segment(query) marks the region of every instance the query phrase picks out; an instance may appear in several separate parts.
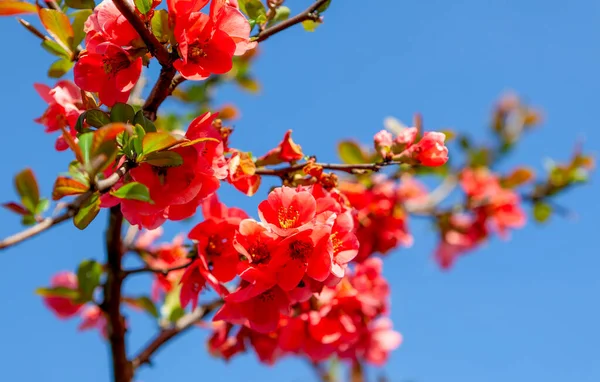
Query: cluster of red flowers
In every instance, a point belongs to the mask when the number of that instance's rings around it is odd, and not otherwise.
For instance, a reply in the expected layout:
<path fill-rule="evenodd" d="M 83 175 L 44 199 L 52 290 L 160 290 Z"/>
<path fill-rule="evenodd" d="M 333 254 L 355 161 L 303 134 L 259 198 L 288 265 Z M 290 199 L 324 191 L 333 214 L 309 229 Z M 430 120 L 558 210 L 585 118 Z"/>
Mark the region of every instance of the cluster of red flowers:
<path fill-rule="evenodd" d="M 389 287 L 382 275 L 382 263 L 380 259 L 373 258 L 355 266 L 354 272 L 348 271 L 345 277 L 334 287 L 325 286 L 320 293 L 313 295 L 309 300 L 293 304 L 289 313 L 279 316 L 278 328 L 268 333 L 254 331 L 242 325 L 234 335 L 230 334 L 234 327 L 229 323 L 217 322 L 208 345 L 212 354 L 228 359 L 237 353 L 245 351 L 248 343 L 252 346 L 261 361 L 270 364 L 286 354 L 304 355 L 312 361 L 319 362 L 327 359 L 334 355 L 341 359 L 366 361 L 376 365 L 382 365 L 387 359 L 388 353 L 400 345 L 401 337 L 399 333 L 392 330 L 391 321 L 385 315 L 388 311 Z"/>
<path fill-rule="evenodd" d="M 457 214 L 453 215 L 448 219 L 448 223 L 442 229 L 442 240 L 436 251 L 436 259 L 443 268 L 448 268 L 453 264 L 457 257 L 476 248 L 479 244 L 483 243 L 490 233 L 490 228 L 494 230 L 502 237 L 506 237 L 510 228 L 520 228 L 525 224 L 526 216 L 520 205 L 521 201 L 519 195 L 510 189 L 503 188 L 498 177 L 485 168 L 467 168 L 462 171 L 460 178 L 460 184 L 467 196 L 467 205 L 470 213 Z"/>
<path fill-rule="evenodd" d="M 220 187 L 220 180 L 227 177 L 227 164 L 223 154 L 223 144 L 218 131 L 212 126 L 216 115 L 205 113 L 192 121 L 185 135 L 193 144 L 174 148 L 170 150 L 181 156 L 183 162 L 180 166 L 168 167 L 156 167 L 148 163 L 143 163 L 129 171 L 128 179 L 143 184 L 149 189 L 152 202 L 127 199 L 118 199 L 107 194 L 102 197 L 102 207 L 108 207 L 120 204 L 124 216 L 132 224 L 151 229 L 157 228 L 167 220 L 181 220 L 193 216 L 197 208 L 204 199 L 214 193 Z M 213 138 L 209 140 L 197 141 L 203 138 Z"/>
<path fill-rule="evenodd" d="M 445 141 L 445 134 L 438 132 L 425 132 L 419 141 L 415 144 L 418 134 L 418 127 L 404 128 L 395 139 L 391 133 L 386 130 L 382 130 L 374 135 L 374 146 L 378 153 L 386 160 L 398 159 L 408 163 L 412 163 L 427 166 L 440 166 L 445 164 L 448 160 L 448 150 L 444 143 Z"/>
<path fill-rule="evenodd" d="M 363 261 L 374 253 L 385 254 L 400 245 L 407 247 L 412 245 L 414 239 L 408 230 L 408 213 L 403 205 L 407 202 L 417 200 L 428 194 L 426 188 L 413 178 L 406 176 L 399 183 L 384 177 L 373 176 L 374 185 L 368 187 L 363 184 L 346 182 L 340 184 L 340 189 L 356 211 L 356 235 L 360 243 L 360 249 L 355 261 Z"/>
<path fill-rule="evenodd" d="M 250 42 L 250 24 L 239 10 L 237 2 L 226 0 L 212 0 L 209 15 L 200 12 L 210 0 L 169 0 L 167 3 L 169 15 L 169 23 L 174 33 L 178 58 L 173 64 L 185 79 L 196 80 L 206 79 L 210 74 L 225 74 L 232 68 L 233 56 L 241 55 L 255 46 L 256 42 Z M 144 58 L 149 54 L 147 48 L 133 27 L 115 6 L 112 0 L 105 0 L 96 7 L 84 26 L 86 49 L 80 53 L 79 58 L 74 68 L 75 83 L 84 90 L 98 93 L 102 103 L 110 107 L 117 102 L 127 102 L 130 93 L 140 77 Z M 134 9 L 132 0 L 129 5 Z"/>
<path fill-rule="evenodd" d="M 91 305 L 81 304 L 68 297 L 64 297 L 50 296 L 43 299 L 46 306 L 58 317 L 62 319 L 66 319 L 71 318 L 79 314 L 82 320 L 78 330 L 98 329 L 103 337 L 107 338 L 106 319 L 97 305 Z M 51 280 L 50 285 L 53 288 L 65 288 L 70 290 L 77 291 L 78 287 L 77 277 L 74 273 L 67 271 L 62 271 L 54 275 Z"/>

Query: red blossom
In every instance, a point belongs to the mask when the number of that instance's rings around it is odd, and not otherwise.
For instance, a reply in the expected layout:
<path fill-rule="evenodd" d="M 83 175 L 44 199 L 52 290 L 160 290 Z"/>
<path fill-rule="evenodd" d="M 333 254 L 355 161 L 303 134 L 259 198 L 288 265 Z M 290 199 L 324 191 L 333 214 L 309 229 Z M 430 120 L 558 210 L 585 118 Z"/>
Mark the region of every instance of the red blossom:
<path fill-rule="evenodd" d="M 411 146 L 398 156 L 401 158 L 410 158 L 418 164 L 425 166 L 440 166 L 444 164 L 448 161 L 448 150 L 444 143 L 445 139 L 445 134 L 437 132 L 426 132 L 418 143 Z"/>
<path fill-rule="evenodd" d="M 316 209 L 316 202 L 313 196 L 309 192 L 288 187 L 280 187 L 271 192 L 266 200 L 259 204 L 259 215 L 262 221 L 270 225 L 274 232 L 282 236 L 287 236 L 296 232 L 302 227 L 310 222 L 315 217 Z"/>
<path fill-rule="evenodd" d="M 171 19 L 174 24 L 174 35 L 178 43 L 179 59 L 174 62 L 174 66 L 186 79 L 199 80 L 207 78 L 211 74 L 221 74 L 226 73 L 232 68 L 234 55 L 242 55 L 248 50 L 253 48 L 257 43 L 249 41 L 250 25 L 236 5 L 226 0 L 212 0 L 209 16 L 199 11 L 209 2 L 204 0 L 189 1 L 185 0 L 171 0 L 167 2 L 170 13 Z"/>
<path fill-rule="evenodd" d="M 80 114 L 84 111 L 80 89 L 73 83 L 67 80 L 57 81 L 55 88 L 51 88 L 43 84 L 34 84 L 35 89 L 44 101 L 48 103 L 48 107 L 42 116 L 34 121 L 41 124 L 46 127 L 46 132 L 51 132 L 60 131 L 64 128 L 77 141 L 75 127 Z M 62 135 L 56 141 L 55 148 L 60 151 L 66 150 L 68 146 Z"/>
<path fill-rule="evenodd" d="M 285 162 L 292 162 L 300 160 L 304 157 L 301 147 L 292 140 L 291 136 L 292 130 L 288 130 L 279 145 L 257 160 L 257 162 L 262 166 L 269 165 L 273 165 Z"/>
<path fill-rule="evenodd" d="M 107 323 L 106 318 L 100 308 L 96 305 L 92 305 L 87 307 L 81 314 L 82 321 L 78 328 L 80 331 L 84 331 L 88 330 L 97 329 L 104 339 L 108 338 Z"/>
<path fill-rule="evenodd" d="M 62 319 L 70 318 L 77 314 L 84 304 L 76 304 L 72 299 L 65 297 L 44 297 L 43 300 L 46 306 L 58 317 Z M 66 271 L 62 271 L 54 275 L 51 280 L 50 285 L 52 288 L 59 287 L 67 288 L 73 290 L 77 290 L 78 286 L 77 276 L 74 273 Z"/>

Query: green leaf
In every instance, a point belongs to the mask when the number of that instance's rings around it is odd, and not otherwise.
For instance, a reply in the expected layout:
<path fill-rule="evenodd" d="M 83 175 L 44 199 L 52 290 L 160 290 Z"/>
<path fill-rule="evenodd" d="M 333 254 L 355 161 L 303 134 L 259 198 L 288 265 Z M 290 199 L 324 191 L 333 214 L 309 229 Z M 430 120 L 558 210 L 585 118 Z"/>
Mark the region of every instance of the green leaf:
<path fill-rule="evenodd" d="M 161 43 L 166 43 L 173 40 L 173 31 L 169 23 L 169 16 L 167 10 L 155 10 L 154 14 L 151 20 L 151 25 L 153 33 Z"/>
<path fill-rule="evenodd" d="M 93 9 L 95 6 L 95 1 L 93 0 L 65 0 L 65 3 L 68 7 L 76 9 Z"/>
<path fill-rule="evenodd" d="M 38 185 L 33 172 L 31 169 L 27 168 L 16 175 L 14 180 L 16 189 L 21 198 L 22 205 L 29 211 L 34 214 L 37 206 L 40 200 L 39 190 Z"/>
<path fill-rule="evenodd" d="M 89 163 L 94 134 L 93 132 L 89 132 L 89 133 L 82 134 L 79 136 L 79 140 L 78 144 L 81 150 L 82 155 L 83 163 Z"/>
<path fill-rule="evenodd" d="M 143 137 L 142 146 L 142 152 L 144 156 L 150 153 L 166 149 L 172 146 L 178 142 L 176 138 L 170 134 L 166 132 L 157 132 L 153 133 L 148 133 Z"/>
<path fill-rule="evenodd" d="M 100 128 L 111 123 L 111 119 L 109 118 L 108 114 L 101 110 L 96 109 L 92 109 L 85 112 L 85 121 L 91 126 L 98 128 Z"/>
<path fill-rule="evenodd" d="M 50 200 L 46 198 L 41 198 L 36 208 L 35 214 L 38 215 L 42 214 L 44 212 L 48 209 L 50 204 Z"/>
<path fill-rule="evenodd" d="M 145 156 L 143 161 L 153 166 L 160 167 L 174 167 L 183 164 L 183 158 L 177 153 L 173 151 L 164 151 L 158 152 L 151 153 Z"/>
<path fill-rule="evenodd" d="M 94 6 L 94 0 L 70 0 L 73 1 L 80 1 L 83 3 L 91 3 L 91 7 L 85 7 L 91 9 L 84 9 L 74 12 L 70 15 L 73 17 L 73 22 L 72 26 L 74 34 L 72 46 L 71 46 L 74 51 L 83 40 L 85 36 L 84 25 L 86 21 L 92 13 L 92 9 Z"/>
<path fill-rule="evenodd" d="M 152 0 L 134 0 L 135 5 L 138 10 L 139 10 L 141 14 L 145 15 L 146 14 L 151 10 L 152 4 Z"/>
<path fill-rule="evenodd" d="M 53 62 L 48 70 L 48 76 L 52 78 L 59 78 L 65 75 L 73 67 L 74 63 L 70 59 L 66 58 L 62 58 Z"/>
<path fill-rule="evenodd" d="M 141 110 L 136 113 L 136 114 L 133 120 L 134 125 L 138 124 L 142 127 L 145 132 L 155 132 L 157 131 L 155 126 L 152 121 L 145 117 L 142 110 Z"/>
<path fill-rule="evenodd" d="M 160 317 L 158 311 L 153 301 L 149 297 L 145 296 L 138 297 L 124 297 L 123 300 L 127 303 L 135 307 L 143 310 L 147 312 L 154 317 L 156 318 Z"/>
<path fill-rule="evenodd" d="M 151 202 L 150 195 L 148 187 L 141 183 L 135 182 L 130 182 L 121 187 L 117 190 L 111 191 L 110 194 L 116 197 L 121 199 L 136 200 L 146 202 Z"/>
<path fill-rule="evenodd" d="M 329 0 L 324 3 L 324 4 L 317 8 L 318 13 L 326 11 L 329 7 L 331 3 L 331 0 Z"/>
<path fill-rule="evenodd" d="M 356 142 L 352 141 L 341 141 L 338 146 L 338 154 L 343 163 L 350 164 L 358 164 L 366 162 L 366 156 L 362 149 Z"/>
<path fill-rule="evenodd" d="M 287 20 L 291 13 L 291 9 L 286 6 L 281 6 L 276 9 L 276 11 L 275 16 L 274 16 L 272 21 L 275 23 Z"/>
<path fill-rule="evenodd" d="M 259 0 L 243 0 L 238 2 L 241 11 L 247 15 L 250 23 L 251 27 L 256 24 L 260 24 L 264 23 L 267 19 L 266 14 L 266 10 L 264 4 Z"/>
<path fill-rule="evenodd" d="M 75 289 L 71 289 L 66 287 L 52 287 L 48 288 L 40 288 L 36 289 L 35 293 L 43 297 L 62 297 L 74 300 L 79 298 L 79 291 Z"/>
<path fill-rule="evenodd" d="M 165 318 L 170 322 L 174 322 L 181 318 L 185 313 L 180 304 L 180 294 L 181 286 L 177 284 L 177 287 L 173 288 L 170 292 L 166 294 L 163 306 L 161 308 L 161 316 Z"/>
<path fill-rule="evenodd" d="M 318 21 L 308 20 L 306 20 L 302 22 L 302 25 L 305 30 L 309 32 L 314 32 L 316 29 L 321 23 Z"/>
<path fill-rule="evenodd" d="M 75 216 L 73 220 L 76 227 L 82 230 L 86 228 L 94 219 L 100 211 L 100 200 L 98 194 L 94 194 L 79 210 Z"/>
<path fill-rule="evenodd" d="M 117 122 L 132 123 L 135 117 L 135 112 L 132 106 L 122 103 L 117 103 L 111 108 L 110 118 L 112 122 Z"/>
<path fill-rule="evenodd" d="M 552 206 L 544 202 L 539 201 L 534 204 L 533 211 L 533 215 L 536 221 L 540 223 L 543 223 L 547 221 L 551 216 L 553 211 Z"/>
<path fill-rule="evenodd" d="M 54 55 L 63 58 L 71 60 L 71 56 L 70 52 L 66 51 L 61 45 L 52 40 L 48 39 L 42 41 L 41 45 L 45 50 Z"/>
<path fill-rule="evenodd" d="M 100 284 L 100 280 L 102 275 L 102 265 L 97 262 L 93 260 L 85 260 L 80 263 L 77 272 L 78 284 L 78 288 L 81 295 L 81 299 L 88 301 L 92 300 L 94 291 Z"/>
<path fill-rule="evenodd" d="M 55 40 L 57 42 L 67 49 L 71 46 L 74 38 L 74 32 L 69 19 L 67 15 L 60 11 L 55 10 L 53 9 L 43 8 L 39 10 L 39 16 L 42 23 L 48 32 Z"/>
<path fill-rule="evenodd" d="M 60 176 L 55 181 L 53 190 L 52 195 L 53 200 L 57 201 L 66 196 L 77 195 L 83 193 L 87 191 L 89 187 L 87 184 L 83 184 L 76 180 Z"/>

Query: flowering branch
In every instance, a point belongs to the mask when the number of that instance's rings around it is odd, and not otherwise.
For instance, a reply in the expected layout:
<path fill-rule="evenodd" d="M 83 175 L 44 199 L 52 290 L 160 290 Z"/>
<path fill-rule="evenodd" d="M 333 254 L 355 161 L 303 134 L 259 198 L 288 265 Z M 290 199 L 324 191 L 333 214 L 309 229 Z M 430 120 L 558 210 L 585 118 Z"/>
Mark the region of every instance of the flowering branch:
<path fill-rule="evenodd" d="M 254 41 L 260 42 L 267 39 L 273 35 L 291 27 L 295 25 L 303 22 L 309 20 L 317 21 L 319 18 L 318 9 L 324 5 L 331 0 L 316 0 L 311 6 L 301 13 L 291 18 L 286 20 L 269 28 L 265 29 L 253 37 Z"/>
<path fill-rule="evenodd" d="M 184 332 L 195 324 L 203 319 L 223 304 L 223 300 L 219 298 L 209 303 L 199 306 L 193 311 L 187 314 L 178 320 L 173 327 L 164 329 L 161 330 L 140 353 L 136 356 L 132 362 L 133 371 L 144 364 L 150 364 L 151 358 L 162 346 L 175 337 Z"/>
<path fill-rule="evenodd" d="M 116 7 L 129 22 L 140 36 L 146 45 L 150 53 L 157 58 L 157 59 L 163 67 L 170 67 L 172 62 L 171 56 L 167 50 L 149 30 L 144 23 L 135 13 L 134 9 L 124 0 L 113 0 Z"/>
<path fill-rule="evenodd" d="M 71 219 L 78 213 L 80 209 L 96 191 L 104 193 L 111 189 L 129 169 L 129 164 L 127 162 L 111 175 L 105 179 L 97 181 L 95 186 L 79 196 L 65 207 L 66 211 L 55 217 L 50 217 L 46 218 L 39 223 L 25 230 L 4 239 L 0 242 L 0 250 L 5 249 L 35 236 L 64 221 Z"/>
<path fill-rule="evenodd" d="M 120 311 L 121 293 L 123 278 L 122 262 L 123 250 L 121 236 L 123 217 L 120 206 L 115 206 L 110 209 L 109 223 L 106 235 L 107 257 L 107 278 L 104 288 L 104 300 L 100 307 L 108 317 L 108 336 L 111 348 L 113 368 L 113 382 L 130 382 L 133 376 L 133 370 L 127 357 L 125 341 L 125 320 Z"/>
<path fill-rule="evenodd" d="M 340 164 L 318 163 L 313 163 L 314 166 L 318 166 L 328 170 L 339 171 L 354 174 L 362 174 L 369 171 L 376 172 L 382 168 L 387 166 L 403 164 L 405 162 L 397 161 L 383 161 L 383 162 L 360 164 Z M 311 163 L 309 162 L 276 169 L 270 169 L 262 168 L 256 169 L 255 173 L 260 175 L 284 177 L 291 173 L 302 170 L 303 168 Z"/>
<path fill-rule="evenodd" d="M 184 269 L 191 265 L 193 262 L 193 260 L 185 264 L 169 268 L 155 268 L 147 266 L 133 269 L 129 270 L 124 270 L 123 277 L 126 277 L 133 274 L 144 273 L 149 272 L 154 273 L 158 273 L 166 276 L 171 272 Z"/>

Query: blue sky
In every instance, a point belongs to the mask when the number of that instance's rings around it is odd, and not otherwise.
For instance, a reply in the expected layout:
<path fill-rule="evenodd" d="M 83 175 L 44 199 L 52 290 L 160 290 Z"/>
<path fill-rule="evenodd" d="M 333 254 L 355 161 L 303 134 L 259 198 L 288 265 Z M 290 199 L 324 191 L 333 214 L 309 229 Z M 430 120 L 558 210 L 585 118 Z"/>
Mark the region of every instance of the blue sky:
<path fill-rule="evenodd" d="M 219 92 L 218 102 L 236 102 L 243 114 L 237 123 L 233 144 L 260 154 L 275 145 L 288 128 L 307 153 L 318 154 L 321 160 L 336 160 L 335 144 L 340 138 L 355 137 L 367 143 L 389 114 L 408 122 L 414 112 L 422 112 L 427 130 L 454 128 L 484 138 L 492 104 L 503 91 L 513 89 L 546 112 L 544 126 L 526 137 L 506 166 L 524 162 L 541 171 L 544 158 L 568 159 L 575 142 L 583 139 L 588 150 L 598 153 L 600 134 L 597 124 L 600 57 L 597 38 L 600 34 L 600 3 L 593 1 L 447 1 L 381 0 L 367 3 L 354 0 L 334 0 L 325 17 L 326 23 L 311 35 L 298 27 L 264 42 L 255 70 L 264 85 L 260 98 L 227 87 Z M 597 248 L 598 183 L 595 177 L 589 185 L 560 197 L 560 203 L 577 212 L 577 220 L 554 218 L 544 228 L 531 224 L 513 234 L 510 242 L 494 241 L 460 261 L 451 272 L 440 272 L 430 257 L 436 241 L 425 221 L 412 222 L 415 246 L 395 252 L 387 258 L 385 271 L 393 287 L 392 314 L 397 329 L 403 333 L 405 341 L 384 370 L 392 382 L 600 381 L 600 308 L 598 304 L 600 259 Z M 97 333 L 76 333 L 76 321 L 62 322 L 54 318 L 32 292 L 59 270 L 74 269 L 83 258 L 102 258 L 102 234 L 107 216 L 102 215 L 83 233 L 67 223 L 35 239 L 0 254 L 4 271 L 0 280 L 0 301 L 4 302 L 0 319 L 0 364 L 6 380 L 31 381 L 108 381 L 108 352 Z M 0 34 L 5 35 L 0 94 L 4 143 L 0 172 L 5 185 L 0 188 L 0 201 L 13 200 L 12 176 L 26 165 L 35 169 L 44 195 L 49 195 L 55 174 L 65 170 L 70 155 L 53 151 L 53 139 L 32 121 L 46 108 L 31 86 L 35 82 L 53 83 L 44 77 L 52 58 L 38 47 L 38 41 L 9 18 L 0 20 Z M 288 359 L 271 368 L 259 365 L 252 354 L 235 359 L 229 365 L 206 356 L 203 331 L 197 330 L 169 344 L 155 359 L 155 367 L 142 370 L 139 381 L 199 380 L 296 382 L 312 379 L 312 373 L 301 361 Z M 154 323 L 140 315 L 130 315 L 133 321 L 129 341 L 131 351 L 138 349 L 154 331 Z M 259 199 L 251 199 L 224 188 L 222 195 L 226 202 L 246 208 L 254 214 Z M 19 230 L 17 217 L 0 210 L 0 236 Z M 310 2 L 288 0 L 287 5 L 297 12 Z M 170 224 L 167 231 L 173 234 L 190 228 L 184 224 Z M 148 285 L 148 279 L 131 282 L 135 290 Z"/>

